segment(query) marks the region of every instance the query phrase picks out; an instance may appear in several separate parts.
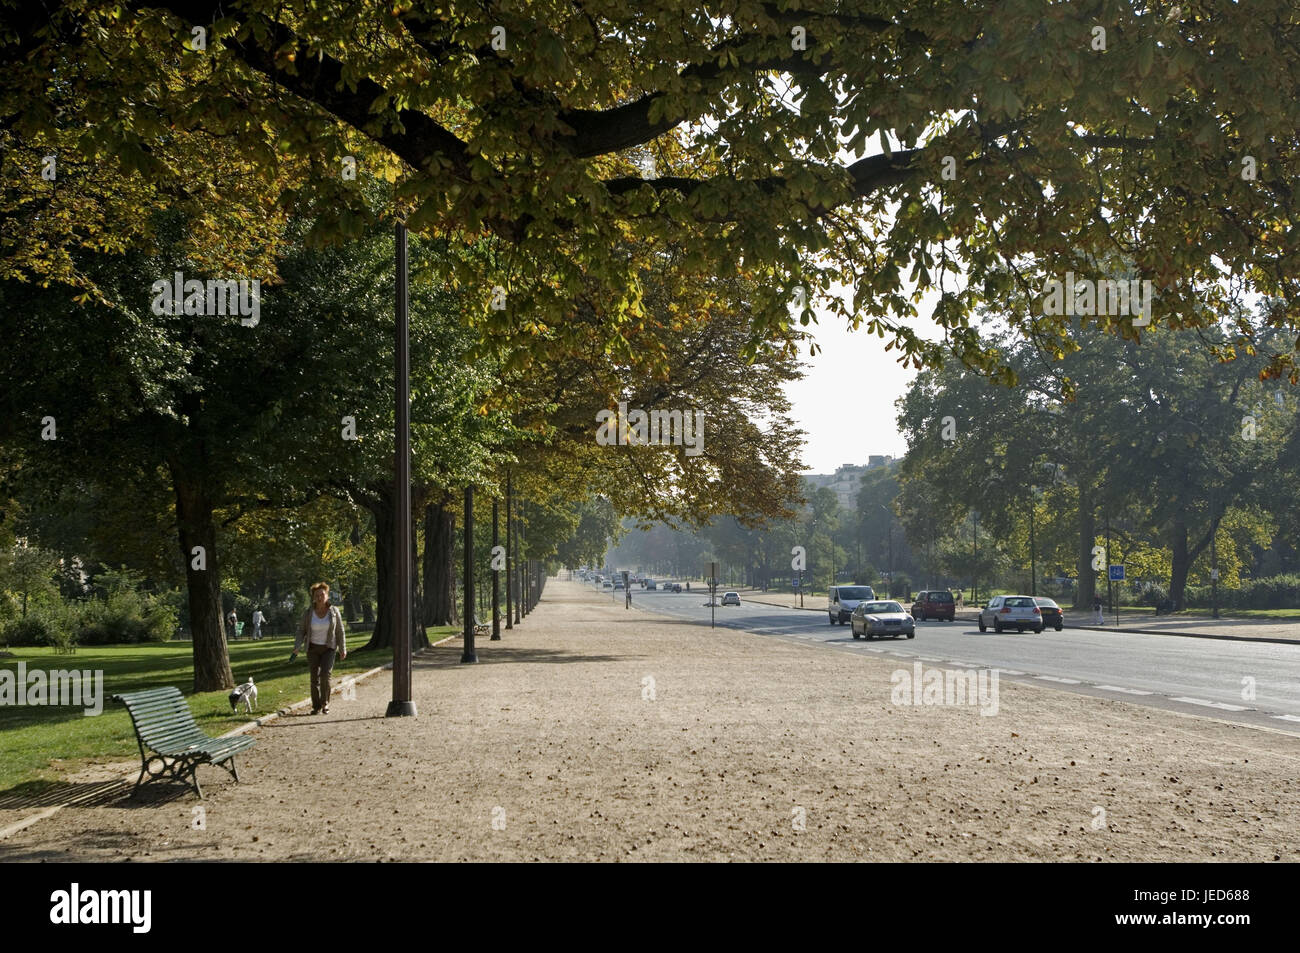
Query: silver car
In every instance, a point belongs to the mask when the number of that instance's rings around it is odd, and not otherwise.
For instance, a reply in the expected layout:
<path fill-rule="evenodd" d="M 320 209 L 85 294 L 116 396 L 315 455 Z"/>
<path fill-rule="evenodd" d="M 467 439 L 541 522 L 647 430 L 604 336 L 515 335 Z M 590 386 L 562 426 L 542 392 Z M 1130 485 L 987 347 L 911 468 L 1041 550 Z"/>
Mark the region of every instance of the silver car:
<path fill-rule="evenodd" d="M 1015 628 L 1019 633 L 1029 629 L 1037 633 L 1042 633 L 1044 626 L 1042 611 L 1034 597 L 1026 595 L 1004 595 L 993 597 L 979 615 L 978 626 L 980 632 L 985 632 L 990 624 L 996 633 L 1000 633 L 1009 628 Z"/>
<path fill-rule="evenodd" d="M 915 637 L 915 621 L 911 615 L 900 603 L 893 601 L 862 601 L 854 608 L 850 617 L 851 630 L 855 639 L 864 637 L 868 639 L 887 636 L 896 637 L 905 636 L 910 639 Z"/>

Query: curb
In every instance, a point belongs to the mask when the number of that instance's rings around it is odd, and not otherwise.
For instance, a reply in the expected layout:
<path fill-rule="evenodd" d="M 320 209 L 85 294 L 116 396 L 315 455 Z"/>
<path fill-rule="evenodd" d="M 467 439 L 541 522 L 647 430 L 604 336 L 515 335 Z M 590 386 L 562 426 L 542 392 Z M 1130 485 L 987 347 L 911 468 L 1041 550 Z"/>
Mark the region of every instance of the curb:
<path fill-rule="evenodd" d="M 1181 632 L 1166 630 L 1135 628 L 1118 628 L 1088 625 L 1075 625 L 1070 628 L 1098 631 L 1158 635 L 1221 640 L 1289 645 L 1300 645 L 1300 638 L 1294 639 L 1201 633 Z"/>
<path fill-rule="evenodd" d="M 311 705 L 310 697 L 272 713 L 245 723 L 217 737 L 231 738 L 263 726 L 285 715 Z M 55 805 L 37 810 L 39 811 L 0 830 L 0 841 L 58 813 L 69 805 Z M 389 662 L 348 678 L 355 684 L 386 670 L 391 670 L 393 663 Z M 413 657 L 418 657 L 429 649 L 461 636 L 459 635 L 449 635 L 413 653 Z M 121 780 L 129 782 L 138 777 L 138 769 L 134 768 L 129 772 L 121 776 Z M 341 684 L 332 688 L 331 695 L 341 692 L 344 685 Z"/>

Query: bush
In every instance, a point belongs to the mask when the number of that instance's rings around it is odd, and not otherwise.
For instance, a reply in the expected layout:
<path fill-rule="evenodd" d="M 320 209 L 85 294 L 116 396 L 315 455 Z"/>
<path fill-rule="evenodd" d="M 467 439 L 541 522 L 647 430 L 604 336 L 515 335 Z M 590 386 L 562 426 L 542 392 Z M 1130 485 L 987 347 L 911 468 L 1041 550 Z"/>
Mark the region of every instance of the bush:
<path fill-rule="evenodd" d="M 13 620 L 4 629 L 4 639 L 10 647 L 27 647 L 53 644 L 52 639 L 66 638 L 67 631 L 61 619 L 53 614 L 30 612 L 26 617 Z"/>
<path fill-rule="evenodd" d="M 1220 586 L 1218 590 L 1218 602 L 1221 609 L 1253 609 L 1262 610 L 1300 607 L 1300 576 L 1290 574 L 1248 580 L 1241 587 L 1232 589 Z M 1213 586 L 1190 586 L 1186 588 L 1185 601 L 1186 607 L 1209 608 L 1213 605 L 1214 595 Z"/>
<path fill-rule="evenodd" d="M 77 641 L 83 645 L 123 644 L 168 641 L 177 628 L 177 616 L 174 608 L 161 599 L 129 589 L 117 589 L 102 600 L 94 600 L 84 605 L 76 632 Z"/>

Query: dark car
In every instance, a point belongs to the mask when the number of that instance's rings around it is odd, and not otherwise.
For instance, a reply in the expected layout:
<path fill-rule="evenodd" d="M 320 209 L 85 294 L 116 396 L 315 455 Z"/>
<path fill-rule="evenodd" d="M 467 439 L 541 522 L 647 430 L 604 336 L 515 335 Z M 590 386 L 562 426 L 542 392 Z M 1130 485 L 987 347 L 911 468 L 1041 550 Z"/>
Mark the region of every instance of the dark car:
<path fill-rule="evenodd" d="M 955 600 L 950 590 L 930 590 L 919 592 L 911 608 L 911 616 L 922 621 L 932 618 L 948 621 L 955 621 Z"/>
<path fill-rule="evenodd" d="M 671 592 L 676 593 L 682 593 L 682 587 L 680 583 L 673 583 L 671 586 Z"/>
<path fill-rule="evenodd" d="M 1035 604 L 1041 609 L 1044 627 L 1053 627 L 1057 631 L 1063 631 L 1063 611 L 1060 606 L 1051 599 L 1040 597 L 1034 597 Z"/>

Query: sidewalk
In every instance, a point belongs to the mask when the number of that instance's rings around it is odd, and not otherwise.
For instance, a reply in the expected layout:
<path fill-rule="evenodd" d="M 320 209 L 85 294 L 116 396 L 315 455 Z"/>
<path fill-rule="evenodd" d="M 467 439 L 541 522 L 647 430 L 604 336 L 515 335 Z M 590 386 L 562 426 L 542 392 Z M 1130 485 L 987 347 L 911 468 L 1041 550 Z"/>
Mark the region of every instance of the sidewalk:
<path fill-rule="evenodd" d="M 414 681 L 418 718 L 384 718 L 392 682 L 382 675 L 357 687 L 355 701 L 337 700 L 328 716 L 288 715 L 251 732 L 259 743 L 239 763 L 241 785 L 214 769 L 200 769 L 207 799 L 159 796 L 70 807 L 0 842 L 0 860 L 785 860 L 1300 860 L 1300 790 L 1294 785 L 1300 744 L 1294 736 L 1018 683 L 1002 682 L 995 715 L 971 705 L 892 704 L 897 672 L 910 672 L 912 663 L 852 647 L 832 648 L 681 623 L 609 601 L 581 584 L 551 580 L 540 607 L 499 642 L 478 642 L 479 665 L 461 665 L 459 641 L 447 642 L 416 662 Z"/>
<path fill-rule="evenodd" d="M 1244 619 L 1223 617 L 1217 620 L 1199 616 L 1157 616 L 1152 612 L 1121 611 L 1119 625 L 1115 625 L 1115 614 L 1108 614 L 1106 626 L 1091 625 L 1092 612 L 1076 612 L 1065 606 L 1067 627 L 1126 632 L 1190 636 L 1206 638 L 1239 639 L 1290 642 L 1300 642 L 1300 621 Z M 799 595 L 775 590 L 765 593 L 755 590 L 737 589 L 743 600 L 790 608 L 799 609 Z M 803 611 L 826 612 L 826 596 L 822 594 L 815 597 L 805 597 Z M 957 609 L 957 618 L 975 625 L 978 615 L 974 608 Z"/>

